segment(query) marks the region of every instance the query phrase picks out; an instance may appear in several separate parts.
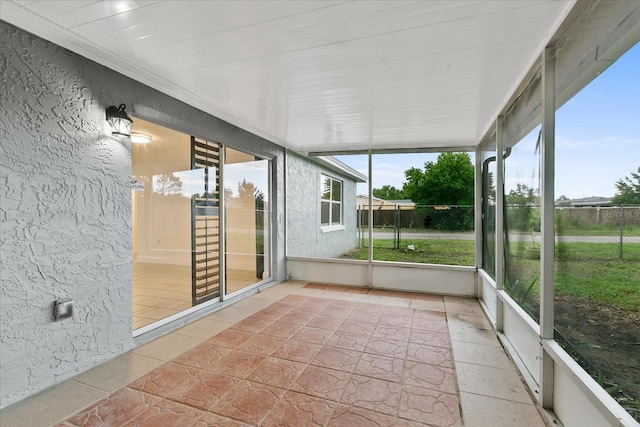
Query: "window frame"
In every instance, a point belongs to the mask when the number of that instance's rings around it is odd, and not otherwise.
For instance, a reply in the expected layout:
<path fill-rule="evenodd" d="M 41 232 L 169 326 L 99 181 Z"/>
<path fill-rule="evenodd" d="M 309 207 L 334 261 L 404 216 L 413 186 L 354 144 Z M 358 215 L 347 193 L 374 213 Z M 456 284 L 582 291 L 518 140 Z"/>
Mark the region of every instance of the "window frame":
<path fill-rule="evenodd" d="M 345 229 L 344 222 L 344 214 L 343 210 L 344 198 L 344 181 L 324 173 L 320 173 L 320 224 L 322 233 L 341 230 Z M 328 205 L 328 223 L 323 223 L 323 206 Z M 338 200 L 334 200 L 334 186 L 339 183 L 340 194 Z M 338 222 L 334 221 L 333 215 L 336 206 L 339 210 L 340 217 Z M 325 183 L 328 179 L 328 189 L 325 189 Z M 328 197 L 325 196 L 328 190 Z"/>

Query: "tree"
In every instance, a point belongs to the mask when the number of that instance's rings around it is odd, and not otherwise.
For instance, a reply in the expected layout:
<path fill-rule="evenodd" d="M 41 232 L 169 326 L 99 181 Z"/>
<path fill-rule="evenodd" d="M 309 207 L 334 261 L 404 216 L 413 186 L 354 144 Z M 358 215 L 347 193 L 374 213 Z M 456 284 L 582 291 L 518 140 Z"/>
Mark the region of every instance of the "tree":
<path fill-rule="evenodd" d="M 252 182 L 246 181 L 246 179 L 242 179 L 244 180 L 238 184 L 238 198 L 241 202 L 249 205 L 254 204 L 256 209 L 260 210 L 264 209 L 264 193 L 257 188 Z"/>
<path fill-rule="evenodd" d="M 417 204 L 428 205 L 472 205 L 474 200 L 474 167 L 468 154 L 448 152 L 440 154 L 435 162 L 425 162 L 424 172 L 419 168 L 411 168 L 405 171 L 406 181 L 402 189 L 404 196 L 409 198 Z"/>
<path fill-rule="evenodd" d="M 385 200 L 400 200 L 404 199 L 404 194 L 402 190 L 389 185 L 385 185 L 381 188 L 377 188 L 372 190 L 373 196 Z"/>
<path fill-rule="evenodd" d="M 513 230 L 530 231 L 540 231 L 540 212 L 537 206 L 538 199 L 537 190 L 532 188 L 525 184 L 517 183 L 516 188 L 511 190 L 505 197 L 505 202 L 509 207 L 507 214 L 507 220 L 508 228 Z"/>
<path fill-rule="evenodd" d="M 483 184 L 485 187 L 485 195 L 483 196 L 487 198 L 487 203 L 495 204 L 496 200 L 496 188 L 494 180 L 493 172 L 489 172 L 485 175 L 487 180 Z"/>
<path fill-rule="evenodd" d="M 537 194 L 537 190 L 534 189 L 525 184 L 517 183 L 516 185 L 516 189 L 512 189 L 506 196 L 506 204 L 511 205 L 524 206 L 537 204 L 538 199 Z"/>
<path fill-rule="evenodd" d="M 238 197 L 241 199 L 249 199 L 254 200 L 256 196 L 259 191 L 254 184 L 244 179 L 241 183 L 238 183 Z"/>
<path fill-rule="evenodd" d="M 640 204 L 640 168 L 638 166 L 637 173 L 632 172 L 630 177 L 625 177 L 615 182 L 617 190 L 616 194 L 611 201 L 615 204 Z"/>
<path fill-rule="evenodd" d="M 167 196 L 179 194 L 182 190 L 182 182 L 180 178 L 171 173 L 172 174 L 161 174 L 154 176 L 153 191 Z"/>

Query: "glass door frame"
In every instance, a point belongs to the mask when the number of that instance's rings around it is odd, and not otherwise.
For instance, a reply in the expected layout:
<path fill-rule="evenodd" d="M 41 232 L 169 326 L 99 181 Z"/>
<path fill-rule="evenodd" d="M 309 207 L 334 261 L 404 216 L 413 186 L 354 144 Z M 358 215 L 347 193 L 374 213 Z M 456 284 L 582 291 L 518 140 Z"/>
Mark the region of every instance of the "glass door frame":
<path fill-rule="evenodd" d="M 224 256 L 220 257 L 219 267 L 221 271 L 219 296 L 177 312 L 154 322 L 132 330 L 132 336 L 136 338 L 194 313 L 220 304 L 225 301 L 235 298 L 240 295 L 251 291 L 275 280 L 275 271 L 276 259 L 275 255 L 276 241 L 275 237 L 276 225 L 274 220 L 275 202 L 277 198 L 274 173 L 276 169 L 274 163 L 278 157 L 272 155 L 256 153 L 250 150 L 220 142 L 220 138 L 211 135 L 205 136 L 198 132 L 191 131 L 188 123 L 183 121 L 181 126 L 163 113 L 141 106 L 134 106 L 134 112 L 132 116 L 134 120 L 139 119 L 161 127 L 184 134 L 188 137 L 194 137 L 217 143 L 220 149 L 219 164 L 219 177 L 221 193 L 223 193 L 225 166 L 225 151 L 227 147 L 267 161 L 267 183 L 269 194 L 265 201 L 268 205 L 268 224 L 265 224 L 265 231 L 268 231 L 269 240 L 264 249 L 269 251 L 269 258 L 265 268 L 269 270 L 269 277 L 227 295 L 226 270 L 226 261 Z M 221 235 L 226 229 L 225 197 L 221 196 L 219 200 L 219 222 Z M 221 256 L 226 252 L 226 239 L 221 238 L 219 248 Z M 131 288 L 132 293 L 134 284 L 132 279 Z M 186 286 L 192 286 L 188 282 Z"/>
<path fill-rule="evenodd" d="M 271 157 L 256 153 L 252 151 L 224 144 L 220 144 L 220 178 L 221 187 L 220 204 L 221 232 L 224 236 L 221 239 L 221 269 L 224 273 L 221 279 L 221 285 L 220 300 L 225 301 L 251 291 L 273 281 L 275 260 L 274 256 L 275 242 L 273 238 L 275 227 L 273 219 L 273 206 L 276 199 L 273 174 L 274 170 L 273 164 L 275 160 Z M 227 294 L 227 267 L 226 246 L 227 221 L 225 185 L 226 153 L 227 148 L 252 156 L 257 159 L 267 161 L 267 186 L 269 193 L 265 200 L 268 205 L 268 224 L 265 224 L 265 231 L 268 230 L 268 243 L 264 245 L 268 252 L 268 264 L 265 264 L 265 271 L 268 267 L 269 277 L 256 282 L 233 292 Z"/>

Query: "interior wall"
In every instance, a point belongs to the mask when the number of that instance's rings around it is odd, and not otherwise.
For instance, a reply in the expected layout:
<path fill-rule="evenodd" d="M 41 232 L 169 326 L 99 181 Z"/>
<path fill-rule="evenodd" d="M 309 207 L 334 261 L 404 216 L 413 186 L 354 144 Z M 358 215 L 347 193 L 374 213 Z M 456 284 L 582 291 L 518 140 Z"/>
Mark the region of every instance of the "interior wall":
<path fill-rule="evenodd" d="M 256 220 L 255 201 L 248 199 L 232 204 L 235 206 L 226 206 L 227 211 L 226 228 L 225 232 L 226 236 L 226 266 L 227 270 L 256 270 Z"/>
<path fill-rule="evenodd" d="M 227 198 L 225 202 L 226 215 L 225 224 L 225 234 L 226 266 L 227 270 L 239 270 L 256 271 L 256 210 L 255 197 L 248 198 Z M 232 149 L 225 149 L 225 170 L 237 167 L 242 168 L 244 164 L 255 161 L 255 156 Z M 237 192 L 237 182 L 224 183 L 225 188 Z"/>
<path fill-rule="evenodd" d="M 190 135 L 159 126 L 135 117 L 131 132 L 143 133 L 152 137 L 152 141 L 147 144 L 131 144 L 132 168 L 133 179 L 142 183 L 138 188 L 132 191 L 133 215 L 133 234 L 134 256 L 138 262 L 191 265 L 191 199 L 182 192 L 189 193 L 188 182 L 183 182 L 184 177 L 173 173 L 190 171 Z M 177 178 L 181 181 L 173 181 Z"/>
<path fill-rule="evenodd" d="M 284 149 L 89 60 L 4 22 L 0 22 L 0 61 L 3 65 L 0 113 L 0 165 L 2 234 L 1 317 L 0 342 L 0 408 L 6 406 L 130 350 L 134 345 L 131 328 L 132 310 L 131 168 L 130 143 L 110 137 L 104 113 L 107 107 L 124 103 L 130 115 L 146 118 L 201 137 L 263 154 L 273 160 L 276 203 L 272 208 L 275 220 L 275 280 L 284 279 L 284 220 L 278 216 L 284 212 Z M 76 304 L 74 317 L 55 322 L 52 303 L 59 298 L 73 298 Z"/>

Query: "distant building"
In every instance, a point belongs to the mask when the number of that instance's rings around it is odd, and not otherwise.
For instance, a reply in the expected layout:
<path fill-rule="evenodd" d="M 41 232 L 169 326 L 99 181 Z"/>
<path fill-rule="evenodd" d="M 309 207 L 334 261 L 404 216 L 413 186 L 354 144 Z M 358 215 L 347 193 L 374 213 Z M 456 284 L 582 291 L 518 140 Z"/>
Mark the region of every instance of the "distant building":
<path fill-rule="evenodd" d="M 564 198 L 560 198 L 555 201 L 555 206 L 566 207 L 585 207 L 608 206 L 612 206 L 612 197 L 605 197 L 593 196 L 591 197 L 580 198 L 574 199 Z"/>
<path fill-rule="evenodd" d="M 415 209 L 415 203 L 411 200 L 386 200 L 375 197 L 372 197 L 372 207 L 375 209 L 396 209 L 397 206 L 401 209 Z M 365 195 L 357 195 L 357 205 L 359 209 L 367 209 L 369 205 L 369 198 Z"/>

